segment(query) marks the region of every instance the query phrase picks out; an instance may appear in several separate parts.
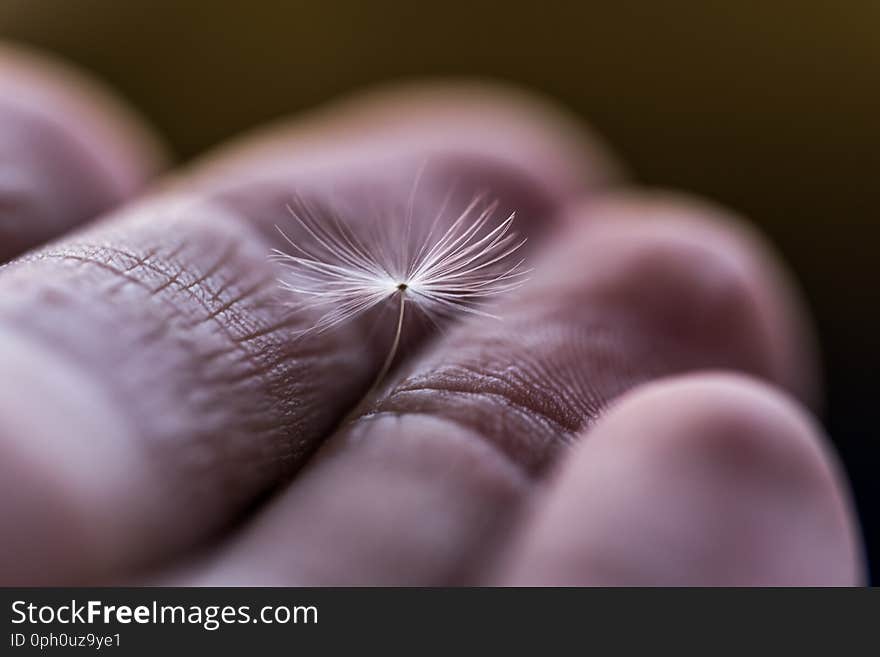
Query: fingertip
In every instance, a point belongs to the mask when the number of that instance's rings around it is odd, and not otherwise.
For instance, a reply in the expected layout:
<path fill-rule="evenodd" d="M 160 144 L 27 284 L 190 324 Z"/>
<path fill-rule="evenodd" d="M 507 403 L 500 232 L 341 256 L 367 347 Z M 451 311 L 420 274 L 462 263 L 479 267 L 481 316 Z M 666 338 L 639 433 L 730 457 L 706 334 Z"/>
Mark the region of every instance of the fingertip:
<path fill-rule="evenodd" d="M 769 386 L 744 377 L 725 374 L 700 374 L 648 384 L 624 396 L 596 426 L 562 470 L 538 510 L 512 563 L 510 582 L 533 584 L 667 585 L 857 585 L 865 579 L 857 526 L 842 473 L 818 427 L 795 403 Z"/>
<path fill-rule="evenodd" d="M 746 339 L 745 333 L 753 334 L 747 341 L 761 351 L 761 361 L 767 372 L 752 371 L 785 388 L 814 410 L 822 409 L 821 369 L 817 341 L 803 295 L 779 253 L 752 224 L 714 202 L 693 195 L 662 189 L 649 190 L 619 189 L 589 197 L 570 205 L 563 215 L 562 223 L 569 226 L 569 234 L 580 234 L 582 242 L 590 241 L 602 261 L 593 263 L 593 267 L 610 273 L 627 268 L 633 289 L 653 297 L 657 303 L 669 302 L 668 311 L 681 313 L 682 299 L 691 299 L 691 309 L 716 308 L 717 316 L 733 326 L 746 321 L 749 329 L 733 340 Z M 670 281 L 677 294 L 661 289 Z M 571 239 L 572 248 L 577 248 L 578 239 Z"/>
<path fill-rule="evenodd" d="M 132 194 L 164 167 L 168 159 L 167 149 L 142 116 L 96 79 L 70 64 L 24 45 L 0 42 L 0 103 L 15 106 L 61 128 L 85 150 L 113 187 L 120 199 Z"/>

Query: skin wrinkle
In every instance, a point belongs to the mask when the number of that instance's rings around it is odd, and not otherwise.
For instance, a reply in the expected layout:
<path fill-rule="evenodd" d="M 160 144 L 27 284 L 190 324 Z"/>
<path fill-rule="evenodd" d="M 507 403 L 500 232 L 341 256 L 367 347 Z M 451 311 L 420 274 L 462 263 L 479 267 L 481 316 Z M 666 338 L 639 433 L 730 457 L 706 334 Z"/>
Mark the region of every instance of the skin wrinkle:
<path fill-rule="evenodd" d="M 481 373 L 477 370 L 465 366 L 456 376 L 458 386 L 466 386 L 468 371 L 473 380 L 479 381 L 487 387 L 493 389 L 498 398 L 514 408 L 519 406 L 523 413 L 539 423 L 543 423 L 546 429 L 554 431 L 561 438 L 577 430 L 579 423 L 563 406 L 553 403 L 555 401 L 540 388 L 549 386 L 531 382 L 537 378 L 529 372 L 540 365 L 523 362 L 501 368 L 501 372 L 496 375 L 490 371 Z M 536 393 L 527 395 L 521 400 L 516 400 L 516 390 L 526 390 Z M 454 392 L 469 392 L 462 387 Z"/>
<path fill-rule="evenodd" d="M 556 261 L 496 311 L 504 319 L 491 327 L 476 321 L 463 321 L 425 357 L 410 365 L 388 395 L 375 403 L 373 412 L 406 413 L 413 410 L 452 420 L 489 441 L 535 476 L 551 463 L 559 450 L 573 443 L 577 434 L 593 424 L 613 398 L 649 379 L 695 370 L 728 368 L 767 376 L 761 351 L 760 328 L 746 275 L 704 247 L 650 235 L 634 248 L 628 244 L 609 272 L 598 259 L 591 273 L 576 281 L 560 273 L 604 246 L 586 239 L 592 234 L 589 225 L 561 238 Z M 676 299 L 674 304 L 655 302 L 659 299 Z"/>
<path fill-rule="evenodd" d="M 642 369 L 630 376 L 613 374 L 621 370 L 611 366 L 601 368 L 605 373 L 586 374 L 592 370 L 590 366 L 610 360 L 623 364 L 623 369 L 638 370 L 636 366 L 626 367 L 625 337 L 608 346 L 592 341 L 587 330 L 577 346 L 564 343 L 555 348 L 545 341 L 547 351 L 534 359 L 520 346 L 512 346 L 504 352 L 494 352 L 492 360 L 459 361 L 453 364 L 437 367 L 430 363 L 419 367 L 421 374 L 408 377 L 379 402 L 371 413 L 430 414 L 466 427 L 471 433 L 482 436 L 533 476 L 537 476 L 552 460 L 558 450 L 573 443 L 578 433 L 597 420 L 607 403 L 617 395 L 651 376 L 651 370 L 670 371 L 686 366 L 681 363 Z M 552 359 L 552 352 L 569 352 L 571 361 L 581 363 L 585 376 L 581 376 L 569 366 L 561 377 L 558 368 L 540 364 L 541 359 Z M 467 349 L 465 345 L 448 346 L 452 354 Z M 542 385 L 530 384 L 546 375 Z M 497 350 L 497 341 L 493 341 L 492 348 Z"/>
<path fill-rule="evenodd" d="M 126 282 L 144 287 L 153 297 L 175 285 L 177 293 L 186 293 L 206 311 L 207 315 L 197 315 L 193 320 L 191 327 L 214 320 L 214 324 L 228 337 L 230 344 L 239 345 L 241 341 L 229 327 L 228 320 L 235 317 L 220 318 L 237 304 L 269 284 L 273 277 L 268 275 L 227 301 L 222 300 L 223 294 L 233 282 L 229 279 L 212 291 L 208 283 L 221 269 L 232 261 L 238 248 L 238 243 L 233 241 L 213 265 L 200 275 L 184 285 L 178 285 L 182 277 L 191 275 L 183 264 L 172 262 L 184 247 L 177 247 L 171 253 L 162 256 L 161 263 L 173 265 L 174 273 L 153 262 L 159 251 L 155 249 L 142 256 L 124 250 L 78 243 L 56 252 L 51 251 L 41 254 L 42 259 L 72 259 L 82 263 L 95 265 L 117 275 Z M 153 289 L 137 275 L 138 269 L 145 269 L 166 280 Z M 120 258 L 133 262 L 122 269 L 113 268 L 108 262 Z M 244 348 L 241 352 L 246 359 L 253 359 L 253 354 Z M 174 305 L 176 313 L 182 316 L 186 314 L 182 306 Z M 203 289 L 208 291 L 209 297 L 199 294 Z M 104 253 L 112 253 L 111 258 L 104 257 Z M 79 251 L 89 254 L 85 256 L 78 255 Z"/>
<path fill-rule="evenodd" d="M 160 238 L 161 245 L 137 252 L 84 241 L 35 254 L 6 269 L 11 289 L 20 276 L 32 293 L 52 287 L 65 315 L 74 307 L 85 315 L 83 324 L 113 336 L 114 343 L 101 344 L 117 356 L 91 351 L 58 331 L 65 324 L 46 318 L 39 320 L 27 313 L 26 293 L 5 295 L 0 310 L 3 320 L 65 352 L 71 349 L 84 368 L 115 371 L 110 395 L 123 407 L 136 415 L 143 448 L 157 466 L 191 470 L 168 495 L 200 498 L 202 504 L 217 492 L 222 503 L 207 503 L 208 508 L 222 509 L 231 499 L 249 500 L 259 487 L 275 482 L 306 448 L 302 441 L 317 433 L 309 424 L 330 428 L 335 418 L 333 405 L 309 403 L 316 377 L 291 373 L 338 367 L 350 370 L 356 359 L 346 364 L 339 358 L 314 352 L 287 363 L 285 322 L 266 323 L 264 310 L 274 288 L 272 275 L 250 273 L 239 280 L 231 271 L 266 271 L 263 242 L 218 215 L 211 221 L 221 255 L 200 268 L 204 254 L 189 252 Z M 199 487 L 215 478 L 198 474 L 219 461 L 227 461 L 227 475 L 200 492 Z M 156 232 L 174 235 L 179 231 L 137 227 L 143 238 L 126 238 L 129 243 L 154 243 Z M 168 417 L 168 411 L 181 403 L 194 418 Z M 245 395 L 249 402 L 234 402 L 240 391 L 262 388 L 261 394 Z M 210 359 L 201 359 L 202 344 L 213 345 Z M 40 264 L 41 280 L 28 276 L 27 270 Z M 95 298 L 71 296 L 71 290 L 90 291 Z M 236 255 L 242 243 L 248 244 L 248 255 Z M 220 430 L 226 437 L 221 442 L 211 439 Z M 138 345 L 119 354 L 120 344 Z M 116 310 L 112 316 L 105 315 L 109 301 Z M 258 268 L 235 260 L 259 261 Z M 169 337 L 175 342 L 172 355 L 168 350 Z M 149 368 L 134 363 L 143 360 L 152 362 Z M 184 338 L 196 331 L 203 339 Z M 174 436 L 192 436 L 182 444 Z M 344 404 L 345 395 L 336 396 Z"/>
<path fill-rule="evenodd" d="M 449 390 L 439 383 L 434 386 L 424 385 L 419 388 L 396 392 L 393 399 L 381 404 L 378 411 L 370 415 L 394 414 L 398 416 L 407 415 L 414 409 L 420 415 L 433 415 L 468 429 L 471 433 L 482 436 L 488 442 L 501 444 L 500 450 L 516 464 L 526 460 L 525 466 L 530 472 L 540 467 L 527 455 L 546 451 L 543 446 L 551 440 L 563 440 L 564 435 L 551 432 L 540 425 L 553 422 L 552 418 L 536 415 L 526 406 L 515 402 L 513 396 L 482 390 Z M 507 413 L 516 415 L 497 421 L 497 413 Z M 517 436 L 517 439 L 500 440 L 499 436 Z M 527 433 L 530 427 L 535 429 L 533 434 Z M 550 437 L 548 441 L 542 441 L 539 437 Z M 474 381 L 473 385 L 479 387 L 479 381 Z M 519 425 L 514 431 L 510 428 L 515 425 Z"/>
<path fill-rule="evenodd" d="M 156 292 L 142 281 L 136 274 L 139 268 L 146 266 L 145 261 L 141 258 L 134 257 L 137 262 L 124 270 L 116 269 L 108 265 L 96 254 L 86 257 L 77 256 L 70 252 L 60 254 L 47 254 L 46 258 L 57 257 L 63 259 L 74 259 L 81 263 L 93 265 L 122 277 L 128 283 L 140 286 L 152 295 Z M 195 327 L 204 322 L 214 320 L 214 324 L 228 337 L 232 336 L 226 323 L 220 320 L 220 312 L 213 311 L 207 315 L 195 317 L 188 328 Z M 246 366 L 255 363 L 255 355 L 246 351 L 239 350 L 244 357 Z M 178 305 L 170 301 L 166 300 L 176 313 L 182 317 L 189 314 Z M 165 274 L 158 267 L 146 267 L 161 276 Z M 177 290 L 193 289 L 193 283 Z M 219 309 L 228 310 L 227 304 L 223 304 Z M 201 303 L 206 312 L 210 308 Z M 169 322 L 163 326 L 171 326 L 174 322 Z M 194 299 L 201 301 L 198 296 L 192 295 Z M 238 345 L 230 340 L 229 345 Z M 212 298 L 217 298 L 217 294 L 212 294 Z M 206 277 L 201 277 L 204 281 Z"/>
<path fill-rule="evenodd" d="M 571 392 L 554 374 L 539 386 L 533 386 L 528 382 L 540 379 L 542 366 L 531 361 L 526 350 L 502 336 L 495 336 L 486 352 L 478 345 L 457 344 L 437 347 L 461 354 L 454 363 L 444 364 L 431 362 L 419 366 L 420 373 L 408 376 L 392 390 L 391 394 L 377 404 L 377 412 L 410 412 L 413 408 L 423 413 L 429 412 L 467 427 L 472 432 L 486 437 L 517 463 L 534 473 L 541 469 L 554 444 L 569 442 L 593 410 L 593 404 L 582 402 L 591 398 Z"/>
<path fill-rule="evenodd" d="M 392 392 L 392 396 L 382 401 L 379 408 L 409 407 L 413 404 L 419 404 L 418 397 L 425 395 L 430 398 L 439 393 L 445 396 L 458 398 L 475 397 L 477 403 L 484 403 L 494 409 L 499 404 L 504 407 L 501 411 L 515 413 L 539 433 L 562 437 L 575 431 L 566 421 L 565 414 L 541 407 L 544 400 L 538 395 L 520 393 L 530 390 L 527 384 L 505 378 L 504 373 L 495 374 L 490 370 L 470 364 L 457 364 L 433 370 L 423 376 L 408 378 Z M 480 426 L 480 422 L 474 421 L 468 423 L 473 430 Z M 523 367 L 518 363 L 517 368 Z"/>

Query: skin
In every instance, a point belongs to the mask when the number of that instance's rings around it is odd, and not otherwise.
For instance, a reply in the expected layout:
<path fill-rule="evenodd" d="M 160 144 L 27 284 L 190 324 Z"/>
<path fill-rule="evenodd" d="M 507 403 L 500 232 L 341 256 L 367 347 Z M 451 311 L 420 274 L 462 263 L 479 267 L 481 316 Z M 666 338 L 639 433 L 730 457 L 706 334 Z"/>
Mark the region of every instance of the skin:
<path fill-rule="evenodd" d="M 687 196 L 625 186 L 622 171 L 596 137 L 552 106 L 509 90 L 457 84 L 383 89 L 247 135 L 146 186 L 161 161 L 156 140 L 131 112 L 68 70 L 7 48 L 0 71 L 0 98 L 31 86 L 67 103 L 0 102 L 1 258 L 13 260 L 0 271 L 0 584 L 137 583 L 191 585 L 675 584 L 861 584 L 864 576 L 860 541 L 845 478 L 811 413 L 819 411 L 822 394 L 811 329 L 782 265 L 754 230 L 727 211 Z M 294 339 L 314 318 L 280 304 L 269 249 L 284 247 L 274 225 L 290 226 L 284 203 L 302 192 L 353 225 L 410 196 L 418 167 L 425 167 L 414 198 L 415 219 L 428 221 L 447 195 L 454 206 L 487 189 L 529 237 L 531 281 L 493 307 L 504 321 L 463 317 L 435 335 L 414 319 L 406 323 L 401 358 L 376 396 L 361 400 L 382 364 L 392 338 L 388 315 L 366 316 L 318 337 Z"/>

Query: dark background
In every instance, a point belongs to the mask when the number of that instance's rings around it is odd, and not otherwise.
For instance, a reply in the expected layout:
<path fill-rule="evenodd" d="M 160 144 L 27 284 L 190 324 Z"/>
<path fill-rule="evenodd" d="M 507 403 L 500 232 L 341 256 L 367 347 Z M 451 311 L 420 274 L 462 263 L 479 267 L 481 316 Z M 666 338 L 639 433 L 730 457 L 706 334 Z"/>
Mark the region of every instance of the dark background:
<path fill-rule="evenodd" d="M 0 35 L 47 47 L 96 72 L 141 108 L 169 139 L 178 156 L 185 159 L 240 130 L 378 81 L 437 75 L 483 76 L 513 81 L 557 98 L 602 131 L 641 182 L 685 188 L 713 198 L 751 217 L 776 244 L 799 277 L 819 326 L 829 384 L 830 406 L 826 421 L 851 476 L 874 565 L 880 561 L 880 445 L 874 435 L 875 375 L 880 369 L 880 314 L 877 309 L 880 182 L 880 4 L 877 0 L 737 2 L 706 0 L 574 2 L 418 2 L 399 0 L 268 2 L 171 2 L 140 0 L 4 0 L 0 6 Z"/>

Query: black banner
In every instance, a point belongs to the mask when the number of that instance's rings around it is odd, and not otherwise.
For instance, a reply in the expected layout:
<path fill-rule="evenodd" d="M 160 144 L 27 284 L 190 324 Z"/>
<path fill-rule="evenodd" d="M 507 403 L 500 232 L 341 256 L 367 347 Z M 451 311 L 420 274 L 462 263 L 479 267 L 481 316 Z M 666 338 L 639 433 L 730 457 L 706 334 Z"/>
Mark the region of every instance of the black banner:
<path fill-rule="evenodd" d="M 798 644 L 838 651 L 864 633 L 869 637 L 880 610 L 877 590 L 791 590 L 503 589 L 173 589 L 69 588 L 65 589 L 2 589 L 5 624 L 2 654 L 34 654 L 38 652 L 129 655 L 213 651 L 223 654 L 257 650 L 257 655 L 272 651 L 325 653 L 346 650 L 395 650 L 411 654 L 425 651 L 474 652 L 478 647 L 530 649 L 541 654 L 596 650 L 680 648 L 690 644 L 708 650 L 725 647 L 752 651 L 775 639 L 787 650 Z"/>

